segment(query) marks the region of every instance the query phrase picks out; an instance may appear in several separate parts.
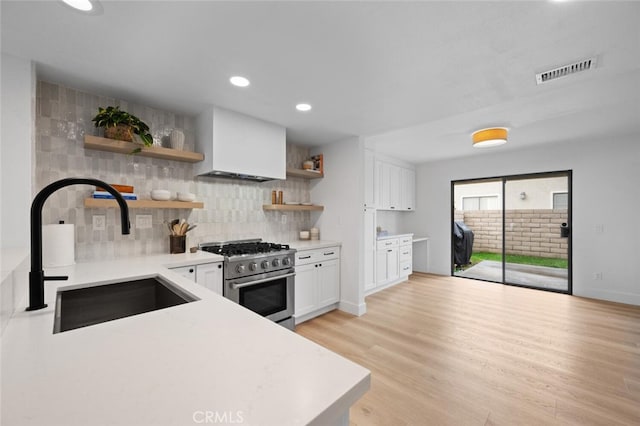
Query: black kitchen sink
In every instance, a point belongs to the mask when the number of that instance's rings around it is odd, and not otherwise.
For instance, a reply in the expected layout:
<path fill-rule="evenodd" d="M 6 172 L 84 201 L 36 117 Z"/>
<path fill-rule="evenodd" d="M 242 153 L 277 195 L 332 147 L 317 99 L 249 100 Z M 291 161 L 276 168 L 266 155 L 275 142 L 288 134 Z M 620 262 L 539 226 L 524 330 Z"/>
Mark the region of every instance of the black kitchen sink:
<path fill-rule="evenodd" d="M 61 291 L 57 292 L 54 328 L 54 333 L 58 333 L 157 310 L 192 302 L 199 299 L 175 285 L 157 276 L 155 277 Z"/>

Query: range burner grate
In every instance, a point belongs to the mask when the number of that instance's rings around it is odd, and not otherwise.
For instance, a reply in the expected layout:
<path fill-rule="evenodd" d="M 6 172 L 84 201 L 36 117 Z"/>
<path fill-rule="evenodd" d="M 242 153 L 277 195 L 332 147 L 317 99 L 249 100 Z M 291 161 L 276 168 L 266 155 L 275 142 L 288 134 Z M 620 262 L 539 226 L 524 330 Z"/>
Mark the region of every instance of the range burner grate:
<path fill-rule="evenodd" d="M 233 243 L 205 246 L 207 245 L 202 246 L 200 249 L 213 253 L 229 257 L 232 256 L 254 254 L 262 254 L 286 250 L 290 249 L 289 245 L 279 244 L 264 242 L 248 242 L 244 243 Z"/>

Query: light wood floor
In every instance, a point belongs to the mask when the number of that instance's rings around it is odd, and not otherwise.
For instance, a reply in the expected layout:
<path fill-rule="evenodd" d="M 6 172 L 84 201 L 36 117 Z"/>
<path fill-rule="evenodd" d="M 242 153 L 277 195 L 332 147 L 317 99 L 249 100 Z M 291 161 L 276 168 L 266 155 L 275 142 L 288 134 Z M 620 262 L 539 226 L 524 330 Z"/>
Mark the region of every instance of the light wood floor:
<path fill-rule="evenodd" d="M 372 373 L 372 388 L 351 410 L 351 425 L 523 425 L 569 424 L 576 425 L 640 425 L 640 307 L 631 306 L 451 277 L 414 274 L 409 281 L 367 298 L 367 315 L 354 317 L 339 311 L 334 311 L 297 326 L 298 333 L 370 369 Z"/>

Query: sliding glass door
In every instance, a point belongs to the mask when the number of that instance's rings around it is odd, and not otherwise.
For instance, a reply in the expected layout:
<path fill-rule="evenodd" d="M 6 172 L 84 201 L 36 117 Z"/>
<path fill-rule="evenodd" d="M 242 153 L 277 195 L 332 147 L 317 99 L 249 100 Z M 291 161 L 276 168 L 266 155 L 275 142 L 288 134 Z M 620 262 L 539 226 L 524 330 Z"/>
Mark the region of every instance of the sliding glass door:
<path fill-rule="evenodd" d="M 567 293 L 571 293 L 571 171 L 512 176 L 452 182 L 452 275 L 494 282 Z"/>

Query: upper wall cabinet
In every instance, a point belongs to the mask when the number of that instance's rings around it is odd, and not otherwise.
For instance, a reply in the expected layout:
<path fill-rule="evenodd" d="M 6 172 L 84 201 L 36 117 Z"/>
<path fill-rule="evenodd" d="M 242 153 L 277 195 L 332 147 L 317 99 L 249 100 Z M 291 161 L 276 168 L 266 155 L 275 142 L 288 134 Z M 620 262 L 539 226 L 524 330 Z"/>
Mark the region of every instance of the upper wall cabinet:
<path fill-rule="evenodd" d="M 372 207 L 380 210 L 403 211 L 415 211 L 415 170 L 408 167 L 401 166 L 382 157 L 376 157 L 374 153 L 369 150 L 365 150 L 365 159 L 364 164 L 365 174 L 364 178 L 365 184 L 365 207 Z"/>
<path fill-rule="evenodd" d="M 401 195 L 401 210 L 411 211 L 415 210 L 415 187 L 416 175 L 415 170 L 402 168 L 401 171 L 401 186 L 402 190 Z"/>

